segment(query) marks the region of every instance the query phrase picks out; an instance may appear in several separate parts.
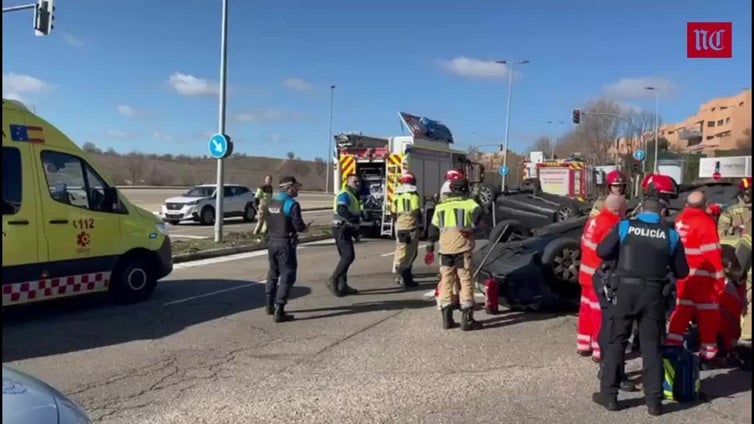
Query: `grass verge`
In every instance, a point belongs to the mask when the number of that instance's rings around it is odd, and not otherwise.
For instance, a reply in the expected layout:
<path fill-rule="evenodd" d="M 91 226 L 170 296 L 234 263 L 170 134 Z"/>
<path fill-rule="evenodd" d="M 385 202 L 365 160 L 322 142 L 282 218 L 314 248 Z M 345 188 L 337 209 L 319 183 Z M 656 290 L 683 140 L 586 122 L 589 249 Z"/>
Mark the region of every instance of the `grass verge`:
<path fill-rule="evenodd" d="M 213 239 L 183 240 L 172 240 L 172 252 L 173 256 L 194 253 L 211 250 L 234 247 L 245 246 L 263 246 L 265 242 L 250 232 L 231 232 L 224 235 L 224 239 L 222 243 L 215 243 Z M 305 233 L 299 234 L 299 240 L 304 241 L 309 237 L 331 234 L 331 227 L 326 225 L 313 226 Z"/>

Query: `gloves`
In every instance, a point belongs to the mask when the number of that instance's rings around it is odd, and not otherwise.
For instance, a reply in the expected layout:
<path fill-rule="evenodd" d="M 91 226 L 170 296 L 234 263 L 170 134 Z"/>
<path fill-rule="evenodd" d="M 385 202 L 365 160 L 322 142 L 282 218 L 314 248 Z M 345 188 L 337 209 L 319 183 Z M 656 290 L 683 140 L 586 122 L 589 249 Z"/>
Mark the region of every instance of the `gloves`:
<path fill-rule="evenodd" d="M 428 251 L 425 255 L 424 259 L 424 263 L 427 265 L 431 265 L 434 261 L 434 253 Z"/>

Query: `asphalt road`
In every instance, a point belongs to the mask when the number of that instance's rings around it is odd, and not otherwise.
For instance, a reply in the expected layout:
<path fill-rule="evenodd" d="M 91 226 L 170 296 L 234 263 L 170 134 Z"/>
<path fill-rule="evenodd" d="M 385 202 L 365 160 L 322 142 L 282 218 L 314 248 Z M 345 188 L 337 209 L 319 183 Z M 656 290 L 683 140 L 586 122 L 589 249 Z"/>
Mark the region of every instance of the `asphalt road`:
<path fill-rule="evenodd" d="M 277 325 L 263 311 L 266 259 L 264 251 L 177 265 L 173 273 L 161 282 L 150 301 L 130 306 L 111 306 L 93 298 L 3 313 L 3 362 L 47 381 L 81 404 L 98 423 L 338 423 L 457 423 L 505 421 L 515 423 L 576 423 L 591 422 L 638 423 L 648 419 L 639 394 L 630 394 L 630 408 L 612 414 L 591 403 L 591 394 L 597 387 L 595 364 L 575 354 L 575 316 L 567 314 L 476 313 L 486 327 L 478 332 L 444 331 L 434 301 L 424 295 L 434 287 L 436 269 L 417 263 L 415 271 L 423 285 L 413 292 L 399 292 L 391 281 L 392 242 L 370 239 L 356 245 L 357 259 L 350 274 L 350 284 L 362 291 L 359 295 L 334 299 L 324 284 L 337 259 L 330 241 L 299 247 L 299 279 L 288 308 L 298 320 Z M 651 421 L 666 423 L 708 422 L 751 423 L 751 374 L 733 370 L 704 372 L 702 388 L 712 401 L 698 404 L 668 404 L 666 416 Z M 628 366 L 630 374 L 640 365 L 633 359 Z"/>

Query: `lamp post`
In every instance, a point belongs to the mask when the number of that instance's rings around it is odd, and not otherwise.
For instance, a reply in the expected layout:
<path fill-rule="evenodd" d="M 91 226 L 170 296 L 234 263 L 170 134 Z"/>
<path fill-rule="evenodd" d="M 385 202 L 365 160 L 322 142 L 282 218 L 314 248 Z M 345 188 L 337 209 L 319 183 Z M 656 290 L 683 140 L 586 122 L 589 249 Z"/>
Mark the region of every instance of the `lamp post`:
<path fill-rule="evenodd" d="M 653 86 L 649 86 L 644 88 L 647 90 L 654 91 L 655 99 L 655 129 L 654 158 L 654 162 L 653 173 L 657 174 L 658 170 L 658 161 L 659 129 L 659 95 L 658 88 Z"/>
<path fill-rule="evenodd" d="M 333 137 L 332 131 L 333 115 L 333 105 L 335 84 L 330 86 L 331 92 L 330 102 L 329 121 L 329 134 L 328 141 L 327 162 L 326 160 L 327 166 L 325 172 L 326 176 L 325 187 L 325 193 L 329 193 L 329 180 L 332 166 L 331 165 L 331 161 L 333 158 L 333 151 L 332 147 Z M 334 186 L 333 189 L 334 192 Z"/>
<path fill-rule="evenodd" d="M 558 140 L 557 135 L 554 139 L 554 142 L 551 142 L 551 159 L 554 160 L 555 158 L 555 151 Z M 557 124 L 562 125 L 566 123 L 563 121 L 558 121 Z M 555 121 L 548 120 L 547 123 L 551 124 L 555 123 Z"/>
<path fill-rule="evenodd" d="M 506 122 L 506 130 L 503 148 L 503 166 L 507 166 L 507 155 L 510 130 L 510 121 L 511 105 L 514 64 L 527 64 L 531 62 L 527 60 L 497 60 L 495 63 L 508 65 L 509 85 L 507 101 Z M 506 187 L 507 175 L 502 177 L 501 189 L 504 191 Z"/>
<path fill-rule="evenodd" d="M 227 81 L 227 49 L 228 27 L 228 0 L 222 0 L 221 35 L 221 53 L 220 76 L 219 108 L 218 127 L 218 134 L 225 134 L 226 120 L 226 103 Z M 224 159 L 220 157 L 217 161 L 216 210 L 216 214 L 214 230 L 214 241 L 220 244 L 223 240 L 224 208 Z"/>

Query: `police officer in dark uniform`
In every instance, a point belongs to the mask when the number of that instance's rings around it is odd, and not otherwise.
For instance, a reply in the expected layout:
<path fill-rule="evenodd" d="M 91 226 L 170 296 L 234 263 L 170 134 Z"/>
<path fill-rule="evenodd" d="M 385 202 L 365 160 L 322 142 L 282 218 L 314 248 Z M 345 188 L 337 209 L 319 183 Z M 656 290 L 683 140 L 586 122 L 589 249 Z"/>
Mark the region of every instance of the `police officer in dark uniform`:
<path fill-rule="evenodd" d="M 268 248 L 269 270 L 265 287 L 267 315 L 273 315 L 275 323 L 293 320 L 293 316 L 285 313 L 284 308 L 287 302 L 296 279 L 297 265 L 297 251 L 298 233 L 306 231 L 310 225 L 303 222 L 300 204 L 295 199 L 301 186 L 293 176 L 287 176 L 280 179 L 279 186 L 281 190 L 269 203 L 268 230 Z"/>
<path fill-rule="evenodd" d="M 603 356 L 603 369 L 600 385 L 600 393 L 594 393 L 593 400 L 612 412 L 618 409 L 617 396 L 621 380 L 625 351 L 634 320 L 638 321 L 642 349 L 644 393 L 649 414 L 655 416 L 662 414 L 662 390 L 663 372 L 661 350 L 665 320 L 665 298 L 663 293 L 668 283 L 669 270 L 677 279 L 686 277 L 689 271 L 680 237 L 676 231 L 662 222 L 665 206 L 657 196 L 645 198 L 643 205 L 643 211 L 633 219 L 620 221 L 597 247 L 597 254 L 603 261 L 617 261 L 608 295 L 614 303 L 606 346 Z"/>

